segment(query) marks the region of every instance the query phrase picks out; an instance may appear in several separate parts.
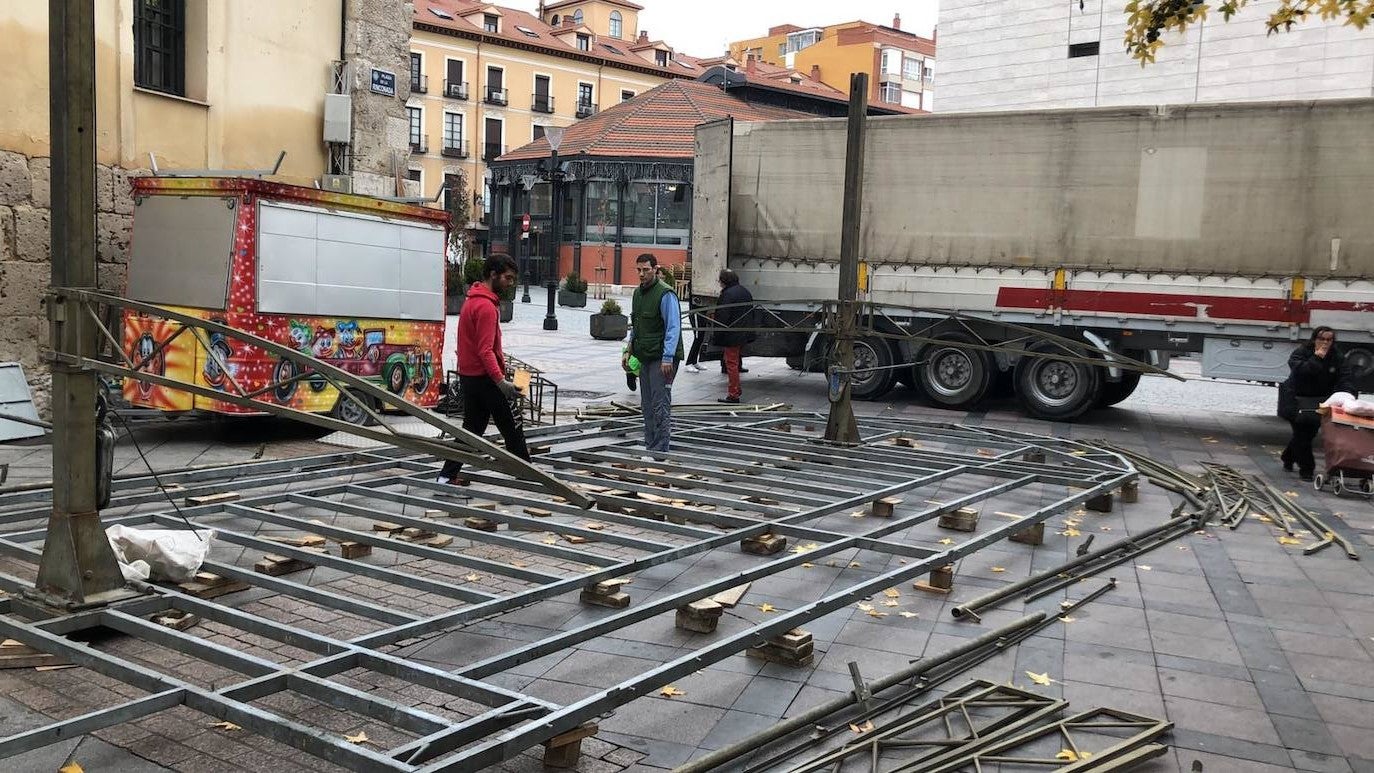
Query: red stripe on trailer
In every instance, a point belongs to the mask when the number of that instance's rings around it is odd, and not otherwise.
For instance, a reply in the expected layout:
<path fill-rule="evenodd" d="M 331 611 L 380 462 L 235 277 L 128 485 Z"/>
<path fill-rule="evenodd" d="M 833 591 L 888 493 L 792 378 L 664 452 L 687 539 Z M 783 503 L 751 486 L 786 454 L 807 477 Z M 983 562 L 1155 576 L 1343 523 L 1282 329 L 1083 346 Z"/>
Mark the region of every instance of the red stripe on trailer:
<path fill-rule="evenodd" d="M 1293 323 L 1309 322 L 1311 309 L 1361 311 L 1374 309 L 1374 304 L 1334 301 L 1301 303 L 1279 298 L 1244 296 L 1190 295 L 1118 291 L 1058 290 L 1047 288 L 1001 287 L 998 292 L 996 307 L 1047 310 L 1058 309 L 1069 312 L 1086 312 L 1162 316 L 1195 319 L 1217 319 Z"/>

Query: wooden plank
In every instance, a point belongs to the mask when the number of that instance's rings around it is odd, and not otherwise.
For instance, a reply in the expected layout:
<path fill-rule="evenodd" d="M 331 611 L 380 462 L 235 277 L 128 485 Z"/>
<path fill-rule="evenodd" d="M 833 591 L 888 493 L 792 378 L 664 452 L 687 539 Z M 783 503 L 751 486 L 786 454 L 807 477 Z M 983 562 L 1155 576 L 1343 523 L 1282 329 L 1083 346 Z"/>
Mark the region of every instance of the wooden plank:
<path fill-rule="evenodd" d="M 214 494 L 189 496 L 184 503 L 189 506 L 198 506 L 231 502 L 240 499 L 240 494 L 236 492 L 226 492 Z"/>
<path fill-rule="evenodd" d="M 744 583 L 744 584 L 728 589 L 717 594 L 710 599 L 716 603 L 726 608 L 731 609 L 738 605 L 743 595 L 749 590 L 751 583 Z"/>

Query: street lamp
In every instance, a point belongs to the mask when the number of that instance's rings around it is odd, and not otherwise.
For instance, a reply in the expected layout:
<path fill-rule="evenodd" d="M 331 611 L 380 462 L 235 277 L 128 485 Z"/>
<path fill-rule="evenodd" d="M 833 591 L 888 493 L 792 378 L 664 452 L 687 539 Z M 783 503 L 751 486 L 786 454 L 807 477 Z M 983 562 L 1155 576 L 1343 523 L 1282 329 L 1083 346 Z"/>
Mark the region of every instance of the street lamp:
<path fill-rule="evenodd" d="M 558 151 L 564 132 L 564 127 L 547 127 L 544 132 L 551 149 L 551 161 L 549 169 L 551 204 L 551 222 L 549 244 L 549 269 L 547 279 L 546 315 L 542 325 L 545 331 L 558 331 L 558 321 L 555 314 L 555 298 L 557 289 L 558 255 L 559 244 L 561 237 L 561 193 L 559 185 L 562 176 L 559 170 Z"/>

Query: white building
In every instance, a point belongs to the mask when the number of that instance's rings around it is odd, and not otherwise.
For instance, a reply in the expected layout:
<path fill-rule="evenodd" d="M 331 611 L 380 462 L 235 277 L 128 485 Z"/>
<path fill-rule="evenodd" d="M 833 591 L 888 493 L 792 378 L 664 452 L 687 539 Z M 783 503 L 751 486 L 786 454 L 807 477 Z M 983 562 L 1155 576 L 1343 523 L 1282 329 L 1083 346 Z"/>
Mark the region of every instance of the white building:
<path fill-rule="evenodd" d="M 1214 9 L 1206 21 L 1183 34 L 1169 33 L 1155 63 L 1143 66 L 1124 51 L 1125 0 L 1071 0 L 941 0 L 939 27 L 941 112 L 1359 97 L 1374 96 L 1374 29 L 1362 31 L 1314 18 L 1286 33 L 1267 34 L 1266 21 L 1277 0 L 1258 0 L 1225 23 Z"/>

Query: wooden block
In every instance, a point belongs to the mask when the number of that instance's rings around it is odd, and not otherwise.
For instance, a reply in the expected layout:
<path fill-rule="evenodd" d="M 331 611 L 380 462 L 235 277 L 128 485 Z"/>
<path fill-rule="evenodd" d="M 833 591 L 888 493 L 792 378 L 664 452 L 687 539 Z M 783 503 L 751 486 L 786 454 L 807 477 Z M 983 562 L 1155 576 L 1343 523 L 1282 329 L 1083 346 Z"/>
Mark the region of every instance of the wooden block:
<path fill-rule="evenodd" d="M 551 445 L 533 445 L 528 448 L 530 455 L 539 455 L 548 454 L 551 450 Z"/>
<path fill-rule="evenodd" d="M 231 580 L 224 577 L 206 572 L 198 572 L 192 581 L 177 584 L 178 590 L 198 598 L 209 599 L 248 589 L 248 583 L 238 580 Z"/>
<path fill-rule="evenodd" d="M 740 544 L 743 552 L 755 555 L 772 555 L 780 552 L 787 547 L 787 538 L 770 533 L 760 535 L 743 539 Z"/>
<path fill-rule="evenodd" d="M 1009 539 L 1013 542 L 1035 546 L 1043 544 L 1045 527 L 1044 522 L 1040 522 L 1033 525 L 1012 533 Z"/>
<path fill-rule="evenodd" d="M 372 525 L 372 530 L 378 532 L 392 533 L 401 531 L 404 527 L 402 525 L 388 522 L 374 522 Z"/>
<path fill-rule="evenodd" d="M 419 540 L 418 543 L 427 547 L 439 549 L 445 548 L 452 544 L 454 537 L 447 535 L 437 535 L 427 539 Z"/>
<path fill-rule="evenodd" d="M 464 519 L 464 526 L 472 529 L 487 532 L 496 532 L 498 529 L 498 523 L 484 518 L 476 517 L 469 517 Z"/>
<path fill-rule="evenodd" d="M 950 589 L 940 588 L 935 586 L 924 580 L 919 580 L 912 583 L 913 589 L 925 592 L 944 595 L 951 593 Z"/>
<path fill-rule="evenodd" d="M 892 442 L 896 445 L 900 447 L 912 448 L 915 447 L 915 442 L 912 438 L 904 437 L 900 437 L 894 438 Z"/>
<path fill-rule="evenodd" d="M 546 767 L 563 768 L 574 768 L 578 766 L 580 759 L 582 741 L 586 738 L 595 735 L 598 731 L 597 724 L 589 722 L 580 727 L 544 742 L 545 754 L 543 762 Z"/>
<path fill-rule="evenodd" d="M 271 576 L 279 576 L 313 568 L 313 564 L 300 559 L 268 554 L 254 564 L 254 571 Z"/>
<path fill-rule="evenodd" d="M 732 609 L 738 604 L 742 597 L 749 589 L 751 583 L 745 583 L 718 593 L 711 599 L 721 606 L 728 609 Z"/>
<path fill-rule="evenodd" d="M 34 668 L 66 665 L 67 661 L 61 657 L 35 649 L 15 640 L 6 639 L 0 646 L 0 669 Z"/>
<path fill-rule="evenodd" d="M 327 543 L 324 537 L 316 535 L 308 535 L 301 537 L 266 537 L 267 540 L 278 543 L 300 548 L 315 548 L 322 547 Z"/>
<path fill-rule="evenodd" d="M 963 532 L 972 532 L 976 530 L 979 516 L 977 510 L 965 507 L 949 513 L 942 514 L 938 520 L 938 527 Z"/>
<path fill-rule="evenodd" d="M 1139 492 L 1139 480 L 1133 480 L 1123 484 L 1120 490 L 1120 498 L 1123 503 L 1134 503 L 1138 502 Z"/>
<path fill-rule="evenodd" d="M 810 665 L 814 657 L 814 643 L 810 633 L 800 629 L 794 629 L 787 633 L 768 640 L 765 644 L 749 648 L 746 652 L 747 656 L 783 665 L 801 667 Z"/>
<path fill-rule="evenodd" d="M 722 606 L 709 599 L 704 599 L 676 608 L 675 626 L 680 629 L 701 633 L 713 633 L 717 628 L 718 623 L 724 611 Z"/>
<path fill-rule="evenodd" d="M 1085 503 L 1085 508 L 1092 511 L 1098 512 L 1107 513 L 1112 511 L 1112 505 L 1113 495 L 1109 492 L 1092 498 Z"/>
<path fill-rule="evenodd" d="M 526 507 L 523 511 L 527 514 L 535 517 L 546 518 L 553 515 L 552 511 L 545 509 L 533 507 Z"/>
<path fill-rule="evenodd" d="M 354 559 L 363 557 L 372 554 L 373 549 L 372 545 L 353 541 L 344 541 L 339 543 L 341 556 L 346 559 Z"/>
<path fill-rule="evenodd" d="M 1027 451 L 1023 456 L 1023 461 L 1034 463 L 1044 463 L 1046 458 L 1044 451 L 1038 450 L 1033 450 L 1031 451 Z"/>
<path fill-rule="evenodd" d="M 470 506 L 474 508 L 495 511 L 497 508 L 497 503 L 491 502 L 480 502 L 476 503 L 472 503 Z"/>
<path fill-rule="evenodd" d="M 176 609 L 153 614 L 150 618 L 152 622 L 179 631 L 184 631 L 197 624 L 201 621 L 200 615 Z"/>
<path fill-rule="evenodd" d="M 894 513 L 896 505 L 900 504 L 902 500 L 896 497 L 886 497 L 874 501 L 871 506 L 871 515 L 878 517 L 892 517 Z"/>
<path fill-rule="evenodd" d="M 451 514 L 448 511 L 440 509 L 426 509 L 423 514 L 423 517 L 428 518 L 440 518 L 447 517 Z"/>
<path fill-rule="evenodd" d="M 954 574 L 954 568 L 952 564 L 949 564 L 932 570 L 929 576 L 929 583 L 932 587 L 947 590 L 952 589 L 953 578 Z"/>
<path fill-rule="evenodd" d="M 435 532 L 415 527 L 403 528 L 398 534 L 391 535 L 400 540 L 413 542 L 423 540 L 428 540 L 438 536 Z"/>
<path fill-rule="evenodd" d="M 579 535 L 571 535 L 566 534 L 561 535 L 564 540 L 571 544 L 577 545 L 589 543 L 590 539 Z"/>
<path fill-rule="evenodd" d="M 744 496 L 743 500 L 770 506 L 781 504 L 778 500 L 767 497 L 755 495 Z"/>
<path fill-rule="evenodd" d="M 587 586 L 587 590 L 591 592 L 603 595 L 613 594 L 620 591 L 622 587 L 631 583 L 633 578 L 612 578 L 614 579 L 603 580 Z"/>
<path fill-rule="evenodd" d="M 198 506 L 231 502 L 240 499 L 240 494 L 236 492 L 227 492 L 223 493 L 190 496 L 186 498 L 185 504 L 189 506 Z"/>
<path fill-rule="evenodd" d="M 594 592 L 590 589 L 584 588 L 580 594 L 580 601 L 583 603 L 613 608 L 627 608 L 630 603 L 630 596 L 626 593 L 599 594 Z"/>

